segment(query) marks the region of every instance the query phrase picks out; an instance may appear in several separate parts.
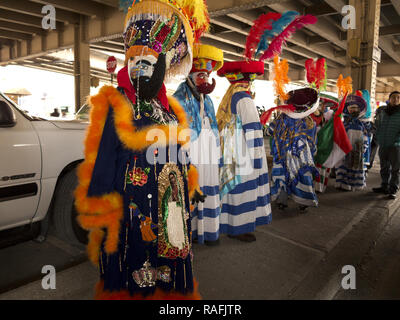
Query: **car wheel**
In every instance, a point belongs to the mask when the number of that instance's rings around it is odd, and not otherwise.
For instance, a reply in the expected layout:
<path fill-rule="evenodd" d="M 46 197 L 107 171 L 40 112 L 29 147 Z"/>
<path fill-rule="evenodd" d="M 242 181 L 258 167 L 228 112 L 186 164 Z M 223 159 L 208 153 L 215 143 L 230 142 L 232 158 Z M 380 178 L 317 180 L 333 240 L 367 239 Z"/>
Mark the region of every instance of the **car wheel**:
<path fill-rule="evenodd" d="M 54 202 L 53 217 L 54 224 L 57 236 L 66 241 L 72 244 L 86 244 L 88 241 L 88 232 L 80 227 L 76 219 L 77 217 L 77 212 L 74 203 L 75 202 L 74 195 L 74 191 L 77 186 L 78 182 L 76 174 L 76 168 L 66 173 L 60 180 L 56 190 Z"/>

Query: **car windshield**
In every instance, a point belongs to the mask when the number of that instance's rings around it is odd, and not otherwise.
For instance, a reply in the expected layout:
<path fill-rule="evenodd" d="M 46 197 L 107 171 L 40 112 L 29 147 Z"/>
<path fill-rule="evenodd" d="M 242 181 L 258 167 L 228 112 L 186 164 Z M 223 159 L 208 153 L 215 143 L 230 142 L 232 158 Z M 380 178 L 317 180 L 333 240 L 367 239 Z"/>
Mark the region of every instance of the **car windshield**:
<path fill-rule="evenodd" d="M 28 119 L 30 120 L 34 120 L 34 116 L 33 118 L 27 111 L 22 109 L 13 101 L 5 95 L 0 92 L 0 96 L 9 103 L 24 116 Z"/>
<path fill-rule="evenodd" d="M 78 120 L 85 121 L 89 121 L 90 106 L 87 104 L 86 104 L 82 106 L 76 114 L 75 117 Z"/>

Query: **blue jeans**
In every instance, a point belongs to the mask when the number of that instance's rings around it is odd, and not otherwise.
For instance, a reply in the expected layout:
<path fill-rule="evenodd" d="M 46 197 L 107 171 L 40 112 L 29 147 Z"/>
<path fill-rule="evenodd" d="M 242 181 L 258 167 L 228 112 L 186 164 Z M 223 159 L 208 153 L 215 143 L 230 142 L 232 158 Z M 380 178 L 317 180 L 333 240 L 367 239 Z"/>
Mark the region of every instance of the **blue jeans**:
<path fill-rule="evenodd" d="M 399 190 L 400 174 L 400 147 L 392 146 L 390 147 L 379 147 L 379 153 L 381 170 L 380 171 L 382 182 L 382 187 L 389 187 L 390 192 L 396 192 Z"/>

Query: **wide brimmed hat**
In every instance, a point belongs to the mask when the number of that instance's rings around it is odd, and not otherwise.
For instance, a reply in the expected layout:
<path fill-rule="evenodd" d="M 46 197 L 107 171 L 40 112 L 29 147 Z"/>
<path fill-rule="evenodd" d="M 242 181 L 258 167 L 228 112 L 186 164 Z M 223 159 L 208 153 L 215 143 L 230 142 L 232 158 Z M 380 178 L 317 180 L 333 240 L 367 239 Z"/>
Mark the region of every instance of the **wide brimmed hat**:
<path fill-rule="evenodd" d="M 254 80 L 257 75 L 264 75 L 264 62 L 258 61 L 234 61 L 232 62 L 225 62 L 222 68 L 218 70 L 218 76 L 225 77 L 231 82 L 243 81 L 247 81 Z"/>
<path fill-rule="evenodd" d="M 356 105 L 360 108 L 360 112 L 359 117 L 362 116 L 364 116 L 367 110 L 367 103 L 364 98 L 356 95 L 349 95 L 346 100 L 344 109 L 343 113 L 345 114 L 349 114 L 348 107 L 352 105 Z"/>
<path fill-rule="evenodd" d="M 319 95 L 320 99 L 320 102 L 322 102 L 329 105 L 327 106 L 332 109 L 337 109 L 339 105 L 339 99 L 332 95 L 330 95 L 326 93 L 320 93 Z"/>
<path fill-rule="evenodd" d="M 264 125 L 268 122 L 270 118 L 273 111 L 277 110 L 285 114 L 291 118 L 296 119 L 302 119 L 309 116 L 318 110 L 320 98 L 317 90 L 310 88 L 301 88 L 288 92 L 288 99 L 284 102 L 287 104 L 271 108 L 262 114 L 260 118 L 260 122 Z"/>
<path fill-rule="evenodd" d="M 210 73 L 210 72 L 219 70 L 222 66 L 224 62 L 223 63 L 224 56 L 222 50 L 216 47 L 210 45 L 200 44 L 195 44 L 193 51 L 193 66 L 191 72 L 201 72 L 201 71 Z"/>
<path fill-rule="evenodd" d="M 295 119 L 299 119 L 304 118 L 310 115 L 316 111 L 317 111 L 319 104 L 320 97 L 319 99 L 318 91 L 312 88 L 301 88 L 288 92 L 289 97 L 285 104 L 295 107 L 296 111 L 283 110 L 288 116 Z"/>

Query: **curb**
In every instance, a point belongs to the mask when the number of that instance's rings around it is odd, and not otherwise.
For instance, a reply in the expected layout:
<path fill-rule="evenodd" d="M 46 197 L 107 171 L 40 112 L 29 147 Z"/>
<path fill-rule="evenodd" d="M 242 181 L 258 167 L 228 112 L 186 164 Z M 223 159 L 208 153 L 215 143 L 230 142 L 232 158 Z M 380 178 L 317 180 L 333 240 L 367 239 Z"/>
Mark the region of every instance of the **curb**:
<path fill-rule="evenodd" d="M 341 237 L 337 237 L 337 241 L 331 244 L 331 250 L 314 269 L 310 271 L 300 284 L 289 293 L 288 299 L 295 300 L 301 300 L 305 299 L 316 300 L 332 300 L 341 288 L 341 283 L 344 276 L 341 272 L 343 265 L 352 265 L 357 269 L 361 264 L 363 258 L 375 245 L 377 240 L 400 207 L 400 199 L 388 202 L 383 207 L 381 204 L 382 198 L 374 201 L 364 209 L 356 216 L 346 229 L 341 232 Z M 365 239 L 361 243 L 359 239 Z"/>

